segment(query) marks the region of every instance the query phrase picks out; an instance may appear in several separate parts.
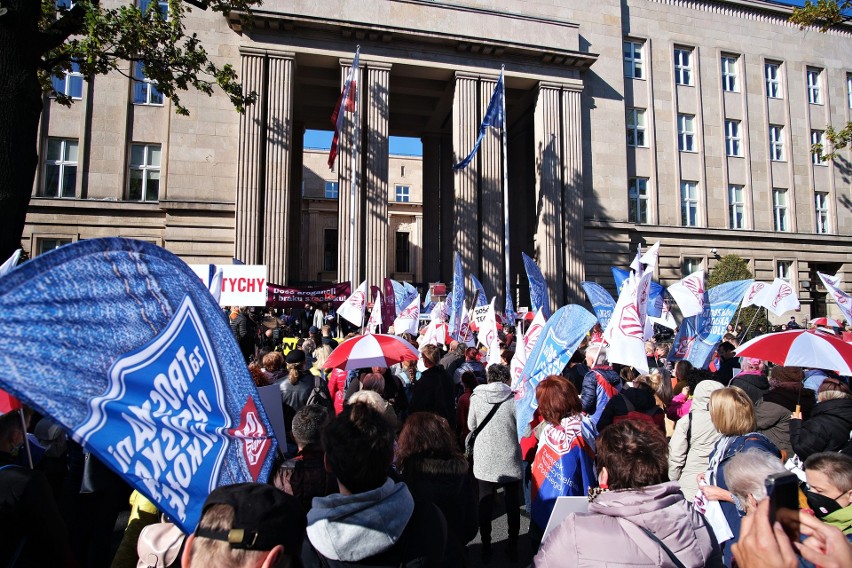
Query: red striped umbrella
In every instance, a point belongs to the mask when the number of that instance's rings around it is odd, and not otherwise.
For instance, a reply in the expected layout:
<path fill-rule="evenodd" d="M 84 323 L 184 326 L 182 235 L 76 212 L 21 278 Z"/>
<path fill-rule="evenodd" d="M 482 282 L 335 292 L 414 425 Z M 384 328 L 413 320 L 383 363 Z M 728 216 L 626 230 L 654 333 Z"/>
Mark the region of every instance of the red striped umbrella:
<path fill-rule="evenodd" d="M 842 375 L 852 375 L 852 344 L 843 341 L 835 336 L 813 330 L 791 330 L 783 332 L 768 334 L 757 337 L 741 345 L 736 352 L 737 356 L 761 359 L 782 365 L 826 369 L 838 371 Z"/>
<path fill-rule="evenodd" d="M 419 355 L 415 348 L 408 342 L 396 336 L 384 334 L 371 334 L 353 337 L 345 341 L 334 350 L 324 364 L 324 368 L 340 368 L 348 371 L 362 368 L 377 367 L 387 367 L 405 360 L 417 360 Z"/>
<path fill-rule="evenodd" d="M 841 327 L 840 323 L 836 320 L 832 318 L 824 317 L 819 317 L 809 321 L 809 324 L 816 327 L 828 327 L 830 328 Z"/>

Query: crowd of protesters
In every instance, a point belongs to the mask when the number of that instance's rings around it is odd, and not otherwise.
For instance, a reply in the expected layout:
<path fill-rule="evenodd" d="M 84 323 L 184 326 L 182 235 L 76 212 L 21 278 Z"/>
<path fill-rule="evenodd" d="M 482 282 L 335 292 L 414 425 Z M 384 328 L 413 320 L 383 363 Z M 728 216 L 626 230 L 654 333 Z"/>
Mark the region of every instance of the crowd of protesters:
<path fill-rule="evenodd" d="M 711 369 L 694 368 L 686 361 L 669 362 L 670 344 L 661 339 L 645 345 L 650 374 L 611 363 L 597 333 L 591 332 L 560 375 L 550 375 L 536 386 L 537 409 L 531 423 L 519 432 L 509 366 L 516 345 L 511 327 L 501 332 L 501 364 L 489 364 L 481 349 L 452 340 L 448 345 L 418 345 L 417 337 L 405 336 L 419 350 L 420 360 L 347 372 L 324 366 L 329 356 L 354 330 L 340 327 L 332 309 L 323 305 L 277 313 L 230 309 L 228 320 L 257 386 L 279 385 L 287 437 L 267 482 L 221 487 L 211 492 L 195 535 L 166 532 L 155 506 L 90 457 L 47 418 L 33 417 L 29 436 L 41 450 L 35 472 L 15 465 L 25 432 L 15 415 L 0 416 L 0 564 L 15 566 L 467 566 L 472 560 L 469 544 L 479 534 L 478 562 L 493 562 L 492 520 L 499 501 L 507 516 L 508 537 L 498 552 L 508 565 L 520 565 L 521 510 L 530 518 L 529 540 L 535 566 L 852 566 L 852 393 L 847 379 L 825 370 L 778 366 L 734 354 L 746 332 L 732 327 L 719 346 Z M 783 527 L 770 519 L 766 477 L 788 470 L 801 476 L 800 507 Z M 557 496 L 587 496 L 588 512 L 569 514 L 543 538 Z M 116 516 L 129 500 L 134 508 L 121 542 L 111 539 Z M 791 542 L 785 527 L 798 526 L 801 535 Z"/>

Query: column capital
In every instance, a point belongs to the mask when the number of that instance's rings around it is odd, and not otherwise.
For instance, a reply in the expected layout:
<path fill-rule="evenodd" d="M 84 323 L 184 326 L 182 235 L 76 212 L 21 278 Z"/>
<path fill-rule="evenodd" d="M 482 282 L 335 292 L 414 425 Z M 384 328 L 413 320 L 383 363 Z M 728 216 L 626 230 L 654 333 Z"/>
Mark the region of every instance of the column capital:
<path fill-rule="evenodd" d="M 457 71 L 453 74 L 456 80 L 460 79 L 483 80 L 488 81 L 492 81 L 496 83 L 499 78 L 499 71 L 495 74 L 487 72 L 479 73 L 475 73 L 467 71 Z"/>
<path fill-rule="evenodd" d="M 537 86 L 539 90 L 547 89 L 558 90 L 563 90 L 581 93 L 583 90 L 583 83 L 580 81 L 569 83 L 562 83 L 547 81 L 539 81 Z"/>
<path fill-rule="evenodd" d="M 250 46 L 240 46 L 239 49 L 241 56 L 253 56 L 270 57 L 284 59 L 295 59 L 295 52 L 265 48 L 261 48 Z"/>

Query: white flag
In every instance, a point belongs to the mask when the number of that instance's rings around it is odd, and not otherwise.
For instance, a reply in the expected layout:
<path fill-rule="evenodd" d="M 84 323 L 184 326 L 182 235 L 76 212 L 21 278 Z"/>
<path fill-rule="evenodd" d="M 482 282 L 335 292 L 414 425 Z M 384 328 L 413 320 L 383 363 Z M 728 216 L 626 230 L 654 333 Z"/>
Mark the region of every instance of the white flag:
<path fill-rule="evenodd" d="M 609 361 L 631 366 L 643 373 L 648 373 L 648 366 L 644 346 L 645 341 L 644 337 L 648 290 L 653 273 L 649 271 L 640 278 L 632 277 L 627 279 L 620 294 L 609 323 L 604 333 L 604 337 L 609 345 Z"/>
<path fill-rule="evenodd" d="M 644 270 L 653 272 L 653 271 L 657 264 L 658 260 L 660 245 L 660 241 L 658 241 L 648 249 L 640 258 L 640 262 L 646 265 Z"/>
<path fill-rule="evenodd" d="M 442 322 L 446 321 L 446 306 L 445 302 L 438 302 L 433 308 L 430 313 L 430 321 L 435 322 Z"/>
<path fill-rule="evenodd" d="M 637 252 L 633 260 L 630 265 L 630 269 L 638 276 L 642 276 L 642 249 L 641 243 L 637 245 Z"/>
<path fill-rule="evenodd" d="M 475 346 L 475 341 L 473 332 L 471 328 L 470 312 L 467 309 L 466 304 L 466 300 L 463 301 L 462 318 L 458 339 L 457 340 L 470 346 Z"/>
<path fill-rule="evenodd" d="M 22 253 L 22 249 L 17 249 L 13 255 L 3 263 L 0 267 L 0 277 L 12 271 L 17 265 L 19 260 Z"/>
<path fill-rule="evenodd" d="M 852 322 L 852 297 L 840 289 L 840 278 L 836 276 L 831 276 L 817 272 L 818 275 L 829 292 L 835 300 L 837 305 L 847 322 Z"/>
<path fill-rule="evenodd" d="M 223 274 L 223 270 L 220 266 L 216 271 L 211 281 L 209 286 L 209 290 L 218 305 L 220 301 L 222 289 Z"/>
<path fill-rule="evenodd" d="M 776 278 L 765 298 L 766 303 L 762 305 L 775 315 L 779 316 L 785 313 L 800 308 L 800 303 L 798 298 L 792 287 L 787 281 L 780 278 Z"/>
<path fill-rule="evenodd" d="M 747 289 L 741 304 L 741 307 L 745 308 L 754 305 L 764 307 L 766 302 L 765 298 L 771 290 L 772 286 L 764 282 L 754 281 Z"/>
<path fill-rule="evenodd" d="M 408 333 L 416 335 L 418 331 L 420 310 L 420 296 L 419 293 L 410 304 L 401 311 L 393 323 L 394 331 L 397 335 Z"/>
<path fill-rule="evenodd" d="M 366 279 L 353 294 L 342 303 L 337 312 L 340 317 L 342 317 L 356 326 L 360 327 L 363 323 L 366 306 L 367 283 Z"/>
<path fill-rule="evenodd" d="M 683 316 L 688 317 L 701 313 L 704 307 L 705 285 L 705 274 L 703 270 L 699 270 L 689 275 L 678 282 L 668 287 L 668 292 L 674 299 L 678 305 Z"/>
<path fill-rule="evenodd" d="M 481 333 L 482 327 L 489 316 L 489 313 L 494 303 L 494 298 L 491 303 L 480 306 L 473 309 L 470 323 L 471 329 Z"/>
<path fill-rule="evenodd" d="M 531 353 L 540 334 L 546 323 L 546 319 L 542 310 L 538 310 L 526 332 L 522 337 L 519 337 L 514 355 L 510 365 L 510 371 L 512 378 L 513 389 L 520 377 L 528 358 Z"/>
<path fill-rule="evenodd" d="M 649 316 L 648 319 L 652 326 L 658 324 L 673 330 L 677 328 L 677 323 L 672 314 L 671 309 L 668 303 L 663 301 L 662 312 L 660 317 L 655 317 Z"/>
<path fill-rule="evenodd" d="M 367 323 L 365 333 L 370 334 L 376 333 L 382 324 L 381 305 L 382 305 L 381 298 L 381 292 L 377 290 L 377 292 L 373 307 L 371 311 L 370 317 Z"/>

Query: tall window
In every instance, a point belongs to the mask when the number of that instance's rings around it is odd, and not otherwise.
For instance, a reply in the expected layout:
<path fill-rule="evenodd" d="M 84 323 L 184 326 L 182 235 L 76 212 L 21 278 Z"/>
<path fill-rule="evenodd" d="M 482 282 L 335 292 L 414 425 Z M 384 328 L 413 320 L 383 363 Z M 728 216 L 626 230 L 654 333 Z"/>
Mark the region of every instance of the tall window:
<path fill-rule="evenodd" d="M 410 186 L 404 185 L 395 185 L 395 202 L 410 202 Z"/>
<path fill-rule="evenodd" d="M 643 147 L 647 146 L 646 139 L 646 132 L 645 109 L 632 108 L 628 108 L 626 117 L 627 131 L 627 142 L 628 146 L 634 146 Z"/>
<path fill-rule="evenodd" d="M 325 198 L 330 199 L 338 199 L 339 195 L 339 181 L 325 181 L 324 194 Z"/>
<path fill-rule="evenodd" d="M 164 19 L 168 19 L 168 0 L 139 0 L 138 2 L 140 11 L 145 12 L 149 9 L 149 6 L 153 4 L 155 13 Z"/>
<path fill-rule="evenodd" d="M 821 144 L 823 149 L 822 151 L 823 155 L 826 151 L 825 146 L 826 141 L 825 136 L 825 132 L 820 130 L 811 130 L 811 145 Z M 812 164 L 817 165 L 826 165 L 826 162 L 821 159 L 821 153 L 817 152 L 811 151 Z"/>
<path fill-rule="evenodd" d="M 410 272 L 410 257 L 409 234 L 408 232 L 396 232 L 396 272 Z"/>
<path fill-rule="evenodd" d="M 816 232 L 819 234 L 828 234 L 829 229 L 828 193 L 822 192 L 815 192 L 815 199 L 816 225 Z"/>
<path fill-rule="evenodd" d="M 160 145 L 148 144 L 131 144 L 130 177 L 128 199 L 132 201 L 157 201 L 159 196 L 161 149 Z"/>
<path fill-rule="evenodd" d="M 726 144 L 726 154 L 729 156 L 742 156 L 742 151 L 740 131 L 741 122 L 738 120 L 725 120 Z"/>
<path fill-rule="evenodd" d="M 676 84 L 689 86 L 693 85 L 693 77 L 692 58 L 693 50 L 686 48 L 674 48 L 674 62 L 675 78 Z"/>
<path fill-rule="evenodd" d="M 852 110 L 852 75 L 847 75 L 846 81 L 847 91 L 847 99 L 848 107 Z"/>
<path fill-rule="evenodd" d="M 78 156 L 78 140 L 72 139 L 48 138 L 46 152 L 45 171 L 43 193 L 43 197 L 72 198 L 76 196 L 76 179 Z"/>
<path fill-rule="evenodd" d="M 686 152 L 696 152 L 695 141 L 694 115 L 682 114 L 678 114 L 678 143 L 679 151 Z"/>
<path fill-rule="evenodd" d="M 767 97 L 772 98 L 782 98 L 781 82 L 780 77 L 780 64 L 767 62 L 765 65 L 765 77 Z"/>
<path fill-rule="evenodd" d="M 698 258 L 684 257 L 682 263 L 682 275 L 685 277 L 697 271 L 702 269 L 703 263 L 703 258 Z"/>
<path fill-rule="evenodd" d="M 811 104 L 816 104 L 820 105 L 823 104 L 822 90 L 821 85 L 821 70 L 814 68 L 807 68 L 807 84 L 808 102 Z"/>
<path fill-rule="evenodd" d="M 687 226 L 698 226 L 698 214 L 699 208 L 697 182 L 691 181 L 681 181 L 681 199 L 682 225 Z"/>
<path fill-rule="evenodd" d="M 732 184 L 729 187 L 729 227 L 732 229 L 744 229 L 745 225 L 744 212 L 745 208 L 744 197 L 744 186 Z"/>
<path fill-rule="evenodd" d="M 337 270 L 338 258 L 338 228 L 325 228 L 323 234 L 323 271 L 328 272 L 333 272 Z"/>
<path fill-rule="evenodd" d="M 71 69 L 58 75 L 53 75 L 52 80 L 52 87 L 57 93 L 65 95 L 73 99 L 82 99 L 83 76 L 80 72 L 80 65 L 76 62 L 71 62 Z"/>
<path fill-rule="evenodd" d="M 783 126 L 777 125 L 770 125 L 769 129 L 770 159 L 773 161 L 784 161 L 785 159 L 783 133 Z"/>
<path fill-rule="evenodd" d="M 776 266 L 776 277 L 789 282 L 791 281 L 792 273 L 792 261 L 777 261 Z"/>
<path fill-rule="evenodd" d="M 724 91 L 731 92 L 739 92 L 738 77 L 738 58 L 734 56 L 722 56 L 721 60 L 722 82 L 722 87 Z"/>
<path fill-rule="evenodd" d="M 647 188 L 648 178 L 637 177 L 629 179 L 628 195 L 628 209 L 630 222 L 641 224 L 648 224 L 648 193 Z"/>
<path fill-rule="evenodd" d="M 624 41 L 623 45 L 624 61 L 624 76 L 630 78 L 641 79 L 645 78 L 644 72 L 643 43 L 632 41 Z"/>
<path fill-rule="evenodd" d="M 787 205 L 787 189 L 773 189 L 772 193 L 773 197 L 774 227 L 775 231 L 785 232 L 789 231 L 789 227 Z"/>
<path fill-rule="evenodd" d="M 142 62 L 133 62 L 133 103 L 140 105 L 163 105 L 163 97 L 151 80 L 146 77 Z"/>
<path fill-rule="evenodd" d="M 38 254 L 43 254 L 60 247 L 71 243 L 72 241 L 70 239 L 62 238 L 38 238 Z"/>

